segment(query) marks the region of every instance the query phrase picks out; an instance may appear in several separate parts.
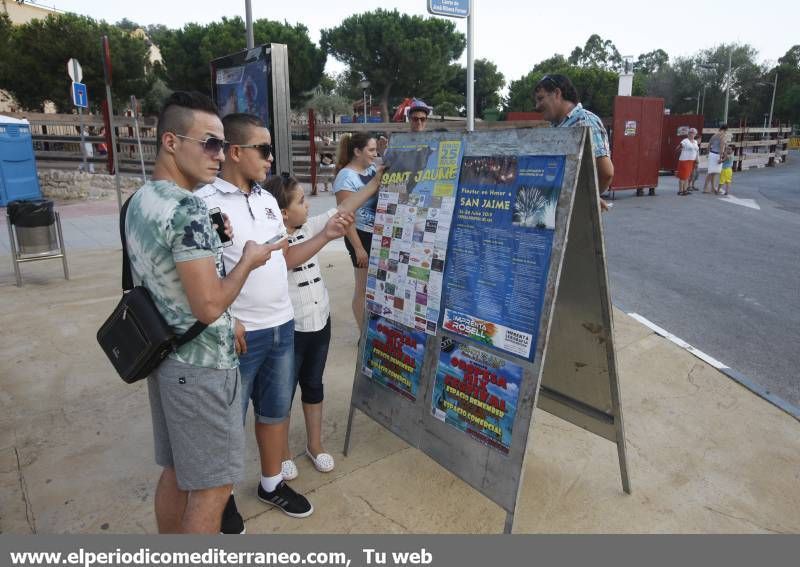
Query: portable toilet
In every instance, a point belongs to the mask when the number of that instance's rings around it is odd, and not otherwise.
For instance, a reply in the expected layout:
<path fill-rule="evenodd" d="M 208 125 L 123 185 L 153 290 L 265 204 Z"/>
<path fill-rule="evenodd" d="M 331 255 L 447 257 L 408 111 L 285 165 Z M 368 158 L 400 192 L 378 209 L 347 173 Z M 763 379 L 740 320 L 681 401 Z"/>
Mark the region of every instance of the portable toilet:
<path fill-rule="evenodd" d="M 24 119 L 17 119 L 0 115 L 0 206 L 5 206 L 10 202 L 15 200 L 38 199 L 42 196 L 37 176 L 36 165 L 29 122 Z"/>

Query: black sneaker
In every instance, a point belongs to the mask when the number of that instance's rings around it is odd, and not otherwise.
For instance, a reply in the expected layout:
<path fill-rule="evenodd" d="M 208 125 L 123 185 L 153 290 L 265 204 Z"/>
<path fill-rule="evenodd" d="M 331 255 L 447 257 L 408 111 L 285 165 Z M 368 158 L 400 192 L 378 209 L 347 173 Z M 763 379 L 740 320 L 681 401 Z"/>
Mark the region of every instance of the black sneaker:
<path fill-rule="evenodd" d="M 233 494 L 231 494 L 227 503 L 223 511 L 220 532 L 222 534 L 245 534 L 246 532 L 244 521 L 237 509 Z"/>
<path fill-rule="evenodd" d="M 267 492 L 259 481 L 257 495 L 262 502 L 269 504 L 278 508 L 291 517 L 302 518 L 309 516 L 313 513 L 313 507 L 310 503 L 303 495 L 299 494 L 290 487 L 282 480 L 273 492 Z"/>

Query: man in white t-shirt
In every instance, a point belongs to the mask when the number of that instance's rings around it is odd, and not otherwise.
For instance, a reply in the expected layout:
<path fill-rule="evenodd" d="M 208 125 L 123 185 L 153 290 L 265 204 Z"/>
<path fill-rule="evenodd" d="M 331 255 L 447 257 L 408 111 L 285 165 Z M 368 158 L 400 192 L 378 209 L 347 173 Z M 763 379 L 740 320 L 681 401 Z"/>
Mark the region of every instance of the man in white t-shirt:
<path fill-rule="evenodd" d="M 261 476 L 257 494 L 262 501 L 277 507 L 292 517 L 306 517 L 314 511 L 306 498 L 296 492 L 285 483 L 282 474 L 282 452 L 288 432 L 288 420 L 294 386 L 294 314 L 288 290 L 287 271 L 305 262 L 331 240 L 342 236 L 353 219 L 352 215 L 340 213 L 331 218 L 322 232 L 301 245 L 277 249 L 266 264 L 253 272 L 230 309 L 237 320 L 236 341 L 242 383 L 241 400 L 245 416 L 249 400 L 252 400 L 255 417 L 255 432 L 260 454 Z M 287 234 L 281 212 L 273 196 L 257 183 L 270 175 L 273 158 L 270 134 L 258 117 L 247 114 L 231 114 L 222 119 L 227 143 L 221 174 L 215 181 L 198 191 L 210 210 L 218 207 L 229 219 L 234 232 L 233 244 L 223 249 L 224 267 L 234 266 L 241 255 L 244 242 L 251 240 L 262 243 Z M 222 532 L 242 533 L 243 525 L 232 498 L 223 517 Z"/>

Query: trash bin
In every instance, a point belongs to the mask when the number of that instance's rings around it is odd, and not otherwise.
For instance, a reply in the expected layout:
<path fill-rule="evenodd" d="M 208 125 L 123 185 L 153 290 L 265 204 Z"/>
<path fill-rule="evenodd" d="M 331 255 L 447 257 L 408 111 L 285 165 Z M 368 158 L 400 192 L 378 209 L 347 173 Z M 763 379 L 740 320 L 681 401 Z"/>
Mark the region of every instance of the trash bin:
<path fill-rule="evenodd" d="M 56 219 L 52 201 L 44 199 L 37 200 L 17 200 L 8 204 L 7 212 L 10 222 L 14 229 L 19 248 L 18 252 L 22 254 L 39 254 L 59 249 L 59 243 L 56 230 Z"/>

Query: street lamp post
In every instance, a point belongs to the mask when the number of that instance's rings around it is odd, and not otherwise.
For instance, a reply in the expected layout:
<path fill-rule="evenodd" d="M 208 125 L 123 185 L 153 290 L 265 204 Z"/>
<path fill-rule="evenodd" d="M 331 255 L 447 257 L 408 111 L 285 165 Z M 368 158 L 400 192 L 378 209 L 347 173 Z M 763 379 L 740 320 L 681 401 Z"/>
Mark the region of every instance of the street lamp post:
<path fill-rule="evenodd" d="M 363 121 L 366 125 L 367 121 L 367 103 L 366 92 L 370 85 L 370 82 L 367 80 L 363 80 L 357 85 L 362 89 L 363 101 Z"/>
<path fill-rule="evenodd" d="M 696 114 L 700 115 L 700 102 L 701 94 L 701 90 L 699 87 L 698 91 L 696 109 Z"/>
<path fill-rule="evenodd" d="M 700 115 L 704 115 L 704 109 L 705 99 L 706 89 L 708 85 L 704 84 L 703 86 L 702 103 L 700 111 Z"/>

